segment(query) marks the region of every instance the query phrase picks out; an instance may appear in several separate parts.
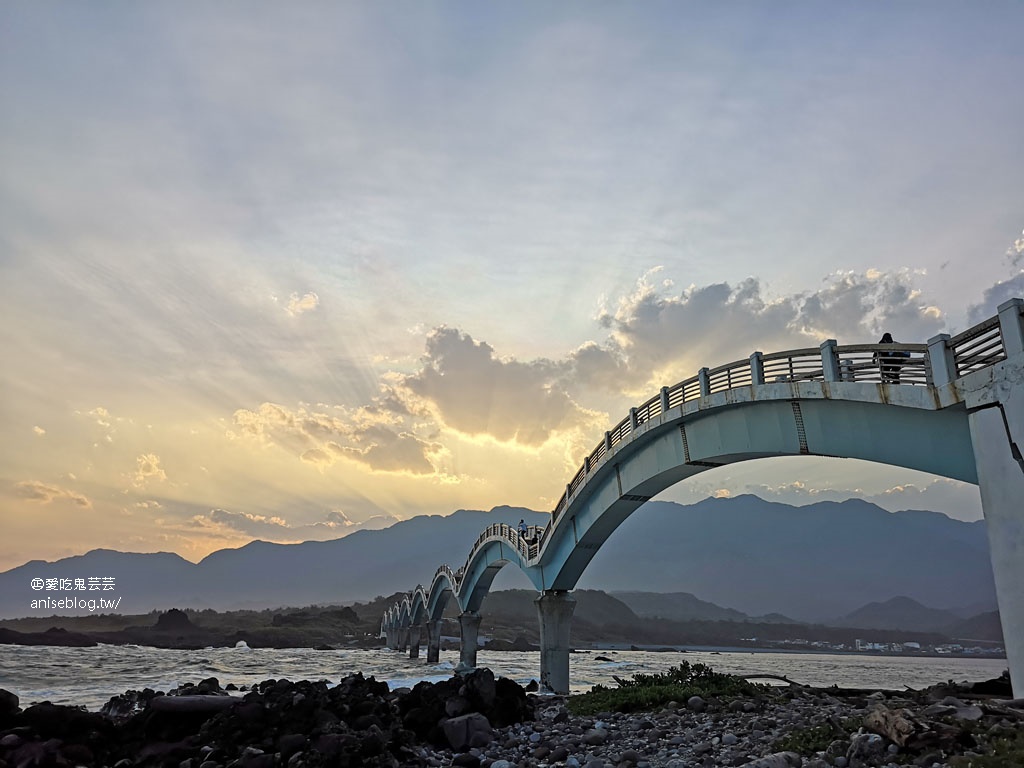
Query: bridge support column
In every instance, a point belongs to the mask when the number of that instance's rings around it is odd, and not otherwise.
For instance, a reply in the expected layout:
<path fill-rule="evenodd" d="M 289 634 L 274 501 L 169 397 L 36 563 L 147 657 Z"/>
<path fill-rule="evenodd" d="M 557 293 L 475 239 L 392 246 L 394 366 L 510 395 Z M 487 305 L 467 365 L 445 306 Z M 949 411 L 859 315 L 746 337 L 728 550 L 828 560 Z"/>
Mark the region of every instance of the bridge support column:
<path fill-rule="evenodd" d="M 481 621 L 480 613 L 469 611 L 459 614 L 461 633 L 460 660 L 455 671 L 467 671 L 476 668 L 477 661 L 478 639 L 479 628 Z"/>
<path fill-rule="evenodd" d="M 415 659 L 419 658 L 419 654 L 421 641 L 421 633 L 422 625 L 416 624 L 410 626 L 409 631 L 409 659 Z"/>
<path fill-rule="evenodd" d="M 397 650 L 403 652 L 407 650 L 410 631 L 410 626 L 401 626 L 398 630 L 398 645 Z"/>
<path fill-rule="evenodd" d="M 1019 386 L 1008 391 L 1000 403 L 970 413 L 969 420 L 984 515 L 989 536 L 991 560 L 1013 692 L 1016 697 L 1024 697 L 1024 508 L 1020 505 L 1024 495 L 1024 458 L 1020 455 L 1024 447 L 1024 389 Z"/>
<path fill-rule="evenodd" d="M 397 647 L 397 643 L 395 635 L 395 629 L 392 627 L 387 627 L 385 630 L 386 644 L 387 648 L 393 650 Z"/>
<path fill-rule="evenodd" d="M 537 607 L 540 630 L 540 686 L 557 694 L 569 694 L 569 643 L 571 620 L 577 602 L 569 593 L 560 591 L 549 591 L 543 593 L 535 602 Z"/>
<path fill-rule="evenodd" d="M 437 663 L 439 660 L 440 649 L 441 619 L 427 621 L 427 657 L 426 659 L 428 663 Z"/>

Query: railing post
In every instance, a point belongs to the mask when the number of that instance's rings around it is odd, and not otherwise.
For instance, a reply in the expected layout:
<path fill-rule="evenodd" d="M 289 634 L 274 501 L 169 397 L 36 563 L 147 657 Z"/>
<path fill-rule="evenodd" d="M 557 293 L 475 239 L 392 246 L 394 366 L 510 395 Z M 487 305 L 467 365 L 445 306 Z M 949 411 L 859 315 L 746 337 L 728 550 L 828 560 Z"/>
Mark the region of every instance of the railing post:
<path fill-rule="evenodd" d="M 1024 308 L 1024 299 L 1018 298 L 1013 298 L 998 306 L 998 312 L 1000 328 L 1004 349 L 1008 358 L 1024 352 L 1024 318 L 1021 313 Z"/>
<path fill-rule="evenodd" d="M 709 370 L 707 367 L 702 367 L 698 373 L 698 378 L 701 397 L 707 397 L 710 393 Z"/>
<path fill-rule="evenodd" d="M 572 494 L 571 485 L 572 484 L 568 483 L 566 485 L 565 497 L 566 503 L 566 507 L 567 509 Z"/>
<path fill-rule="evenodd" d="M 763 356 L 761 352 L 756 351 L 750 355 L 750 365 L 751 383 L 754 385 L 760 385 L 764 384 L 764 367 Z"/>
<path fill-rule="evenodd" d="M 591 471 L 591 460 L 589 455 L 584 458 L 584 476 L 588 476 Z"/>
<path fill-rule="evenodd" d="M 660 391 L 660 401 L 661 413 L 664 414 L 669 410 L 669 389 L 667 386 L 663 386 Z"/>
<path fill-rule="evenodd" d="M 954 351 L 949 344 L 951 338 L 949 334 L 939 334 L 928 340 L 928 358 L 933 386 L 939 387 L 950 383 L 958 378 L 958 373 L 955 358 Z"/>
<path fill-rule="evenodd" d="M 611 431 L 606 431 L 604 435 L 604 441 L 606 454 L 611 452 L 612 448 Z"/>
<path fill-rule="evenodd" d="M 841 380 L 838 356 L 836 348 L 838 342 L 834 339 L 828 339 L 821 343 L 820 347 L 824 378 L 828 382 L 836 382 Z"/>

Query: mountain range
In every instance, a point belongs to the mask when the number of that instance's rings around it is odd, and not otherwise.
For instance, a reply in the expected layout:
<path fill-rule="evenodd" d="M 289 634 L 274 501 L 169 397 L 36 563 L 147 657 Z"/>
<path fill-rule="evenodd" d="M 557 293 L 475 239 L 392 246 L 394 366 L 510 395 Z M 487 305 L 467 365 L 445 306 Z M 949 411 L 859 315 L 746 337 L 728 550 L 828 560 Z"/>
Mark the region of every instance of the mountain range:
<path fill-rule="evenodd" d="M 996 607 L 984 522 L 962 522 L 932 511 L 889 512 L 864 501 L 824 502 L 798 507 L 741 496 L 683 505 L 670 502 L 648 502 L 621 525 L 595 556 L 578 587 L 616 592 L 700 593 L 702 599 L 754 617 L 773 612 L 802 621 L 830 621 L 868 604 L 901 596 L 966 617 Z M 114 590 L 76 593 L 81 597 L 121 598 L 118 612 L 138 612 L 175 607 L 228 609 L 345 603 L 411 589 L 417 583 L 428 583 L 439 564 L 460 565 L 483 527 L 496 522 L 544 525 L 547 514 L 511 507 L 497 507 L 489 512 L 461 510 L 446 516 L 418 516 L 381 530 L 362 530 L 340 539 L 287 545 L 256 541 L 239 548 L 216 551 L 196 564 L 170 553 L 141 554 L 99 550 L 49 563 L 35 560 L 0 574 L 0 617 L 42 615 L 29 607 L 32 599 L 75 595 L 32 590 L 32 579 L 113 577 Z M 514 565 L 498 574 L 493 589 L 526 588 L 531 585 Z"/>

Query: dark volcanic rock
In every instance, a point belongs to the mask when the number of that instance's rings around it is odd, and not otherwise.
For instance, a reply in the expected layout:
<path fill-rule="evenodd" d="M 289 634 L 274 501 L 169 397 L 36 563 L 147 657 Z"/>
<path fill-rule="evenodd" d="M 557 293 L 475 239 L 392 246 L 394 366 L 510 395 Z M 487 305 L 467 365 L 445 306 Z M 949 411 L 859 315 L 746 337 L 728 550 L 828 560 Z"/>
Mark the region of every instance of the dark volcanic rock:
<path fill-rule="evenodd" d="M 443 724 L 446 719 L 476 713 L 483 715 L 491 725 L 501 727 L 533 719 L 533 709 L 523 688 L 513 681 L 505 678 L 496 679 L 489 669 L 479 668 L 463 677 L 456 677 L 437 683 L 420 682 L 410 692 L 399 700 L 399 707 L 405 726 L 411 729 L 418 737 L 436 745 L 444 746 L 449 743 Z"/>
<path fill-rule="evenodd" d="M 20 710 L 19 705 L 20 701 L 17 695 L 5 689 L 0 689 L 0 727 L 6 727 L 6 725 Z"/>
<path fill-rule="evenodd" d="M 457 751 L 461 751 L 476 747 L 483 747 L 490 743 L 494 736 L 494 732 L 489 721 L 482 714 L 474 712 L 445 720 L 442 725 L 445 736 L 452 748 Z"/>

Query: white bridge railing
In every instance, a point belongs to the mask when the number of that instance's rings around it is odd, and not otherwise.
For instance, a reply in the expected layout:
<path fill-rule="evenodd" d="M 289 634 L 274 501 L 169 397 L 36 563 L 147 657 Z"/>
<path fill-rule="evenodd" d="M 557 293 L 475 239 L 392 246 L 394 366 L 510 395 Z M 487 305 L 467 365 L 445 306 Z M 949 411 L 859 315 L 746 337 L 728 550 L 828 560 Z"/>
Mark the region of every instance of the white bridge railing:
<path fill-rule="evenodd" d="M 767 354 L 755 353 L 748 359 L 737 361 L 711 369 L 703 368 L 698 374 L 671 387 L 664 387 L 659 394 L 631 410 L 628 416 L 605 434 L 605 439 L 596 446 L 570 481 L 552 512 L 552 523 L 558 518 L 572 498 L 585 483 L 588 476 L 616 446 L 646 422 L 672 409 L 705 396 L 758 384 L 815 381 L 885 382 L 909 385 L 930 385 L 932 380 L 927 344 L 874 344 L 839 346 L 827 343 L 820 348 L 807 348 Z"/>

